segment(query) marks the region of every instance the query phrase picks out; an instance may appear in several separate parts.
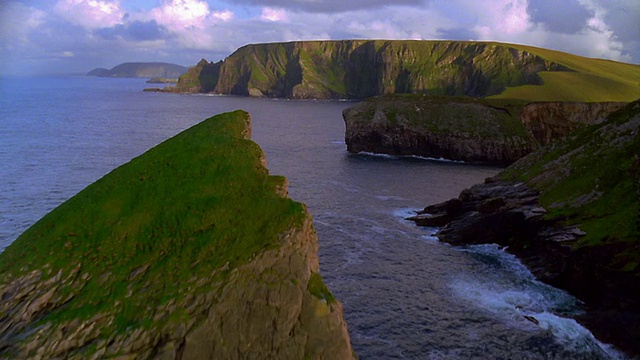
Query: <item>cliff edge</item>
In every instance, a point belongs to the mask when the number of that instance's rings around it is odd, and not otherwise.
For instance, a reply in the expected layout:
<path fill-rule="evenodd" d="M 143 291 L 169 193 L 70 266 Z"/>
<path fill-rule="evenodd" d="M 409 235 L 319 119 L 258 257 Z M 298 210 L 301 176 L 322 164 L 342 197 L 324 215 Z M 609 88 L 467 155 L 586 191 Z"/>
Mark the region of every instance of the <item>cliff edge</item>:
<path fill-rule="evenodd" d="M 324 284 L 318 272 L 317 237 L 305 206 L 286 197 L 286 178 L 268 175 L 262 151 L 250 139 L 250 118 L 246 112 L 238 111 L 212 117 L 166 141 L 108 174 L 51 212 L 24 233 L 0 255 L 0 358 L 55 358 L 86 359 L 106 357 L 180 359 L 203 358 L 270 359 L 276 358 L 349 359 L 354 358 L 341 306 Z"/>

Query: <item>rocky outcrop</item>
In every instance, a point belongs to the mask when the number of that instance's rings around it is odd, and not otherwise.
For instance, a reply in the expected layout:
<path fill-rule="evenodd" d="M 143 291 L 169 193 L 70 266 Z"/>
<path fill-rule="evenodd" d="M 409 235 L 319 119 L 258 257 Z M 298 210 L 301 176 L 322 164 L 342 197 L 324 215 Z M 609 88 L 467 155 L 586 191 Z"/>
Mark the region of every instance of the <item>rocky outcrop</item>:
<path fill-rule="evenodd" d="M 633 355 L 640 355 L 640 302 L 637 295 L 640 291 L 640 237 L 637 222 L 640 205 L 637 195 L 637 155 L 640 148 L 640 100 L 608 116 L 606 122 L 576 131 L 564 139 L 531 154 L 512 165 L 495 178 L 462 191 L 458 198 L 427 207 L 410 219 L 423 226 L 442 227 L 437 235 L 440 240 L 454 244 L 498 243 L 519 256 L 538 278 L 555 286 L 568 290 L 586 303 L 589 311 L 579 319 L 604 341 L 612 343 Z"/>
<path fill-rule="evenodd" d="M 245 112 L 238 111 L 211 118 L 165 142 L 107 175 L 53 211 L 28 230 L 0 255 L 0 358 L 64 358 L 68 359 L 131 358 L 187 359 L 196 358 L 255 359 L 349 359 L 354 358 L 341 305 L 331 294 L 318 274 L 317 237 L 309 214 L 303 205 L 286 198 L 286 179 L 268 175 L 262 151 L 250 139 L 249 115 Z"/>
<path fill-rule="evenodd" d="M 87 76 L 107 77 L 130 78 L 177 78 L 186 72 L 187 68 L 179 65 L 159 62 L 155 62 L 151 63 L 125 63 L 118 65 L 111 69 L 98 68 L 87 73 Z"/>
<path fill-rule="evenodd" d="M 602 123 L 610 113 L 622 109 L 628 103 L 616 102 L 545 102 L 527 104 L 522 110 L 520 116 L 520 120 L 529 131 L 541 145 L 545 145 L 557 139 L 565 136 L 577 129 L 586 125 L 592 125 Z"/>
<path fill-rule="evenodd" d="M 349 153 L 368 152 L 396 155 L 410 155 L 473 162 L 484 162 L 494 164 L 509 164 L 526 155 L 538 146 L 536 142 L 518 120 L 518 112 L 521 105 L 483 99 L 444 97 L 435 97 L 416 95 L 388 95 L 367 100 L 345 110 L 343 116 L 346 125 L 345 140 Z"/>
<path fill-rule="evenodd" d="M 581 127 L 601 123 L 608 114 L 623 107 L 627 103 L 575 103 L 553 102 L 527 104 L 523 101 L 492 99 L 479 99 L 456 97 L 408 95 L 388 95 L 371 98 L 343 111 L 343 116 L 346 125 L 345 140 L 348 151 L 353 153 L 364 152 L 381 153 L 393 155 L 411 155 L 462 161 L 506 165 L 512 163 L 540 147 L 560 138 Z"/>
<path fill-rule="evenodd" d="M 215 91 L 215 85 L 218 81 L 218 79 L 222 62 L 215 63 L 209 62 L 202 58 L 199 63 L 194 67 L 191 68 L 180 76 L 175 86 L 168 86 L 161 90 L 165 92 L 182 93 L 207 93 Z"/>

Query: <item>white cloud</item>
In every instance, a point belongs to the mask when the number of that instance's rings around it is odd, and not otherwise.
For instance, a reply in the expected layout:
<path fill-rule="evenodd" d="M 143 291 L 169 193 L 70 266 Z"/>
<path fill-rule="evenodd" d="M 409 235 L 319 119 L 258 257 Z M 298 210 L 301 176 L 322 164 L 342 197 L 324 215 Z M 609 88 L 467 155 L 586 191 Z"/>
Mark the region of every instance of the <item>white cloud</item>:
<path fill-rule="evenodd" d="M 218 19 L 226 22 L 230 21 L 234 18 L 234 14 L 232 11 L 228 10 L 223 10 L 225 11 L 214 11 L 211 13 L 211 17 L 215 19 Z"/>
<path fill-rule="evenodd" d="M 89 29 L 93 29 L 112 26 L 121 23 L 124 13 L 118 0 L 59 0 L 54 7 L 54 10 L 60 17 L 73 24 L 82 26 Z"/>
<path fill-rule="evenodd" d="M 204 1 L 196 0 L 170 0 L 164 2 L 162 6 L 151 11 L 151 17 L 156 20 L 158 24 L 160 24 L 173 31 L 182 31 L 188 28 L 204 28 L 206 23 L 207 18 L 210 13 L 208 3 Z"/>
<path fill-rule="evenodd" d="M 286 10 L 279 8 L 264 7 L 260 16 L 260 20 L 275 22 L 283 22 L 288 20 L 288 16 Z"/>

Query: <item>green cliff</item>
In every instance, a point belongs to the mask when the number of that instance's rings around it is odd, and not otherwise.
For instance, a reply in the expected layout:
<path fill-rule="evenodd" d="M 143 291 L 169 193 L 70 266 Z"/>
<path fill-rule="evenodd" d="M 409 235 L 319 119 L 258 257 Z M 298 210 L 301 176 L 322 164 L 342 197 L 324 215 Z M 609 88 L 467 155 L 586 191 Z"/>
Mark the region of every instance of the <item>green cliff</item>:
<path fill-rule="evenodd" d="M 130 62 L 118 65 L 111 69 L 98 68 L 87 73 L 87 76 L 107 77 L 128 78 L 177 78 L 186 72 L 187 68 L 179 65 L 159 62 L 152 62 L 148 63 L 144 62 Z"/>
<path fill-rule="evenodd" d="M 640 66 L 586 58 L 566 53 L 526 46 L 487 42 L 376 40 L 345 40 L 341 41 L 312 41 L 245 45 L 221 62 L 218 79 L 205 85 L 212 93 L 289 98 L 333 98 L 362 99 L 377 95 L 393 93 L 411 93 L 481 97 L 492 96 L 538 101 L 632 101 L 640 96 Z M 191 87 L 184 87 L 182 91 L 192 91 Z"/>
<path fill-rule="evenodd" d="M 212 117 L 164 142 L 108 174 L 51 212 L 24 233 L 0 255 L 0 358 L 11 358 L 223 358 L 344 359 L 353 357 L 341 305 L 331 294 L 318 274 L 317 237 L 305 205 L 287 199 L 286 178 L 268 175 L 261 149 L 250 140 L 250 119 L 248 113 L 237 111 Z"/>
<path fill-rule="evenodd" d="M 507 165 L 516 161 L 539 147 L 564 136 L 583 126 L 602 122 L 609 113 L 624 107 L 627 103 L 584 103 L 562 102 L 528 103 L 522 100 L 489 98 L 454 97 L 405 94 L 393 94 L 369 98 L 343 111 L 346 128 L 345 141 L 348 151 L 353 153 L 364 152 L 382 153 L 394 155 L 412 155 L 470 162 L 481 162 L 500 165 Z"/>

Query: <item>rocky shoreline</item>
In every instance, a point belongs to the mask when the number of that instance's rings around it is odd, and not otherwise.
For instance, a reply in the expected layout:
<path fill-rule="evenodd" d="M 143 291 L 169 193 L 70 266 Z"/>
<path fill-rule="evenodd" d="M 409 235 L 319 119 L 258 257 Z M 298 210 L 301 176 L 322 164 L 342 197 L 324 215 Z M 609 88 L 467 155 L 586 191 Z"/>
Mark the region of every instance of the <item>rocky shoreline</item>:
<path fill-rule="evenodd" d="M 519 257 L 538 279 L 551 285 L 568 291 L 586 304 L 587 312 L 576 319 L 591 330 L 602 341 L 613 344 L 620 349 L 633 356 L 640 356 L 640 304 L 636 295 L 640 292 L 637 279 L 631 274 L 625 277 L 622 273 L 608 269 L 607 262 L 621 250 L 618 245 L 611 247 L 575 247 L 576 242 L 586 234 L 578 225 L 563 225 L 561 219 L 546 219 L 547 210 L 539 203 L 540 192 L 520 182 L 488 178 L 485 182 L 463 190 L 458 197 L 438 204 L 428 206 L 409 219 L 420 226 L 441 228 L 436 235 L 440 241 L 456 245 L 481 244 L 494 243 L 506 247 L 507 251 Z"/>

